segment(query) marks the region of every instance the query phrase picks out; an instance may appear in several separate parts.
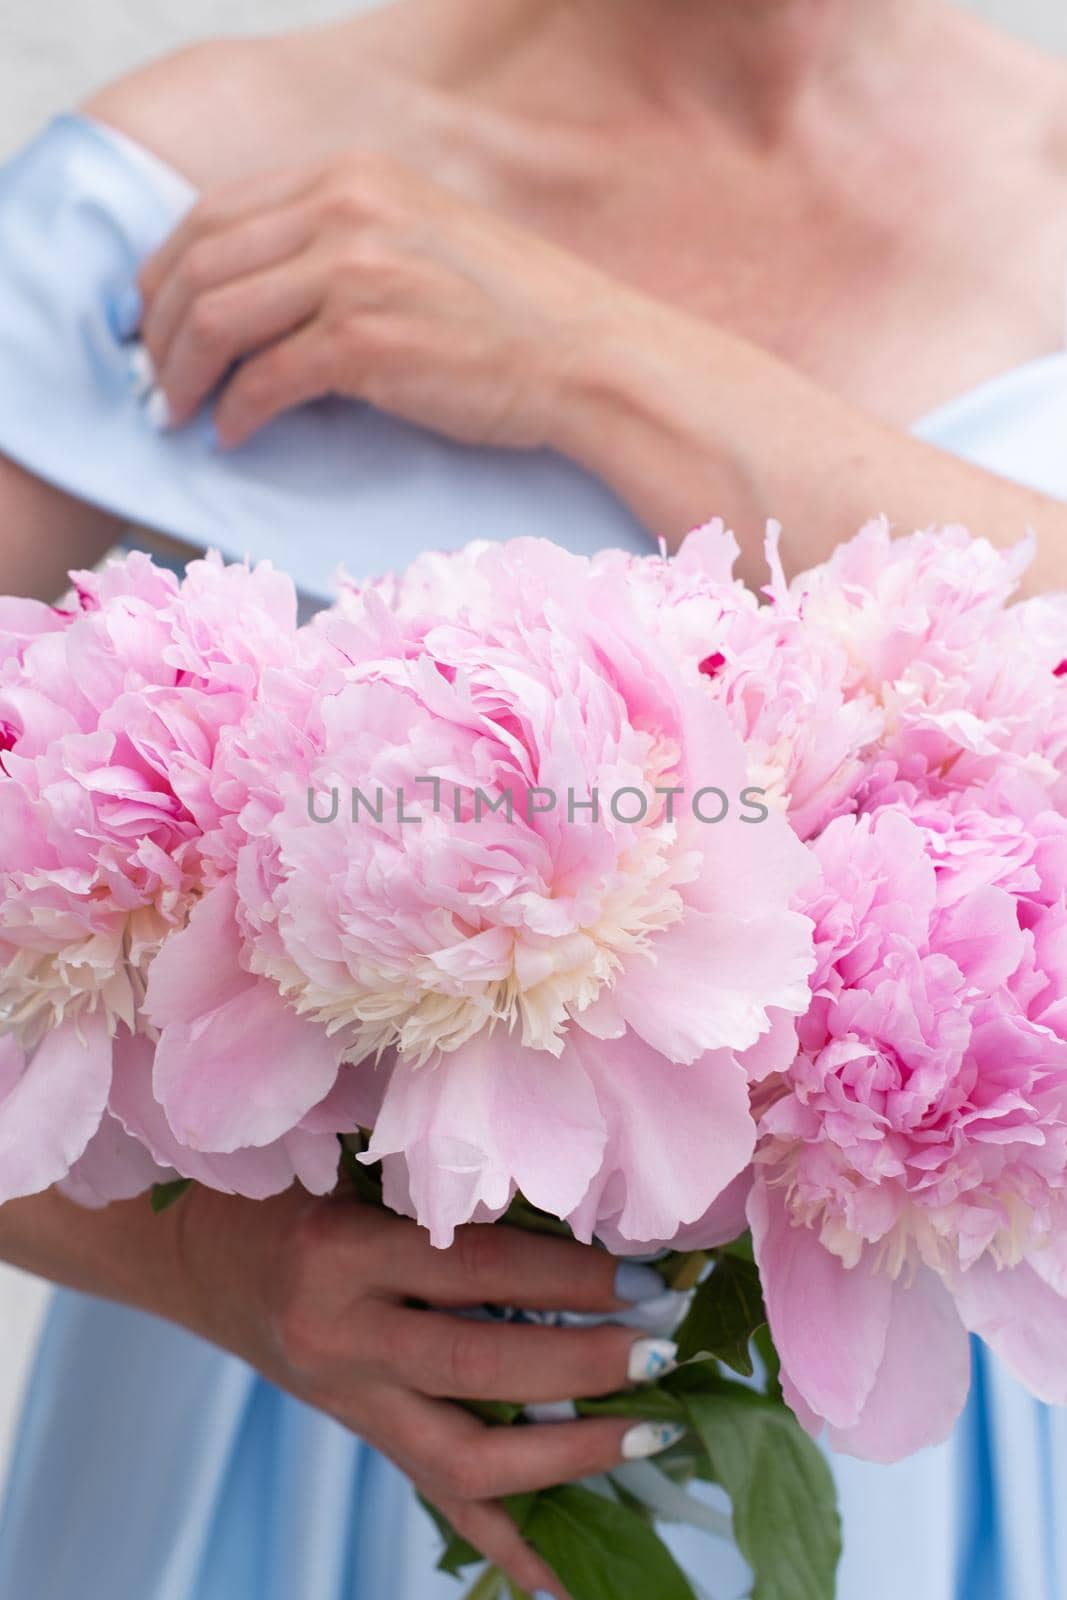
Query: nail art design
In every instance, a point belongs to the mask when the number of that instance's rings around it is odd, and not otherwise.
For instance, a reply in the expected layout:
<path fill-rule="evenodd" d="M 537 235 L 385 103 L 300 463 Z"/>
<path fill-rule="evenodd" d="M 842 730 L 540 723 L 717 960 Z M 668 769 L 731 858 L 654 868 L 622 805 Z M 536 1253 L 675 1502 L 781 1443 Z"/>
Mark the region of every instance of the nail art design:
<path fill-rule="evenodd" d="M 666 1375 L 677 1368 L 677 1344 L 673 1341 L 661 1338 L 638 1339 L 631 1347 L 628 1365 L 629 1382 L 638 1384 L 652 1382 Z"/>
<path fill-rule="evenodd" d="M 624 1261 L 618 1267 L 615 1278 L 614 1290 L 617 1300 L 635 1304 L 658 1297 L 665 1292 L 666 1286 L 663 1279 L 653 1267 L 636 1262 Z"/>
<path fill-rule="evenodd" d="M 662 1453 L 678 1442 L 686 1433 L 684 1425 L 672 1423 L 643 1422 L 632 1427 L 625 1435 L 622 1442 L 622 1453 L 624 1460 L 631 1461 L 645 1459 Z"/>

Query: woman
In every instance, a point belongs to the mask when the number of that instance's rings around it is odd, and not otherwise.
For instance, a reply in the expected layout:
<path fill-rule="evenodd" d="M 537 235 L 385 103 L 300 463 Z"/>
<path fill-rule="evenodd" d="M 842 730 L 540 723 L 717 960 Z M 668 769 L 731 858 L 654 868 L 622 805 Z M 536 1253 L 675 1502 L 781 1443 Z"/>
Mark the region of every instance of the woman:
<path fill-rule="evenodd" d="M 127 518 L 195 544 L 273 555 L 319 598 L 338 559 L 362 573 L 399 565 L 420 547 L 523 532 L 638 549 L 719 510 L 744 533 L 753 578 L 764 514 L 784 520 L 791 563 L 808 564 L 877 509 L 904 525 L 953 518 L 1004 544 L 1032 523 L 1041 534 L 1034 586 L 1062 584 L 1067 533 L 1062 302 L 1067 263 L 1067 82 L 1063 69 L 929 0 L 673 0 L 669 9 L 640 0 L 404 0 L 382 12 L 283 40 L 210 46 L 144 71 L 56 125 L 9 168 L 0 192 L 0 444 L 5 528 L 3 589 L 55 593 L 69 564 L 93 559 Z M 635 1331 L 490 1328 L 449 1337 L 403 1302 L 497 1300 L 615 1312 L 647 1291 L 579 1247 L 472 1230 L 454 1253 L 434 1256 L 411 1225 L 291 1195 L 261 1206 L 200 1192 L 157 1220 L 138 1201 L 84 1214 L 54 1194 L 0 1211 L 0 1249 L 9 1260 L 119 1305 L 62 1296 L 44 1342 L 0 1540 L 0 1597 L 123 1594 L 146 1600 L 419 1598 L 450 1593 L 405 1487 L 344 1428 L 375 1444 L 525 1589 L 560 1596 L 557 1580 L 516 1538 L 492 1496 L 597 1470 L 653 1444 L 604 1421 L 525 1430 L 518 1442 L 485 1433 L 444 1397 L 508 1395 L 548 1401 L 625 1382 Z M 1061 1591 L 1054 1500 L 1064 1424 L 983 1363 L 966 1423 L 951 1446 L 888 1475 L 842 1462 L 847 1547 L 842 1596 L 1052 1597 Z M 688 1546 L 690 1565 L 717 1594 L 742 1587 L 728 1562 Z"/>

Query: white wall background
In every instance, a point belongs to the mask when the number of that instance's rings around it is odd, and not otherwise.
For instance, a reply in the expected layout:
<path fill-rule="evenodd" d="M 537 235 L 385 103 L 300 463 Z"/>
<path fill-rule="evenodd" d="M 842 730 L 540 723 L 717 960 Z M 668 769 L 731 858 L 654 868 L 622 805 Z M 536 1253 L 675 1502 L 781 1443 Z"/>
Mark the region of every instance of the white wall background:
<path fill-rule="evenodd" d="M 81 0 L 6 0 L 0 19 L 0 156 L 14 149 L 55 112 L 76 103 L 92 89 L 142 61 L 200 37 L 232 32 L 268 31 L 326 20 L 360 7 L 347 0 L 95 0 L 90 8 Z M 0 1477 L 4 1470 L 12 1423 L 46 1296 L 43 1286 L 0 1267 Z M 1067 4 L 1062 0 L 968 0 L 975 9 L 992 19 L 1067 55 Z M 361 0 L 364 8 L 376 0 Z"/>

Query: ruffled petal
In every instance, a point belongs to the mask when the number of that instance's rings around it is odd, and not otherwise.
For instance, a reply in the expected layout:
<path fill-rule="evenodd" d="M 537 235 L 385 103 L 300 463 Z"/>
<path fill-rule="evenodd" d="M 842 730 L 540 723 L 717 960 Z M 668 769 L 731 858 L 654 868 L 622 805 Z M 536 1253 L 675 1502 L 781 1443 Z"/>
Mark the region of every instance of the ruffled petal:
<path fill-rule="evenodd" d="M 722 911 L 693 912 L 655 938 L 652 957 L 630 961 L 613 991 L 617 1010 L 637 1035 L 672 1061 L 689 1064 L 709 1050 L 750 1050 L 772 1027 L 785 1028 L 775 1010 L 801 1015 L 811 1002 L 808 978 L 815 964 L 809 920 L 779 908 L 765 918 Z"/>
<path fill-rule="evenodd" d="M 829 1439 L 835 1450 L 882 1463 L 896 1462 L 949 1437 L 965 1403 L 970 1383 L 970 1353 L 968 1339 L 952 1296 L 938 1275 L 928 1269 L 920 1269 L 910 1283 L 902 1279 L 894 1282 L 885 1351 L 873 1389 L 855 1426 L 847 1429 L 830 1429 Z"/>
<path fill-rule="evenodd" d="M 62 1024 L 45 1037 L 28 1059 L 12 1036 L 0 1038 L 0 1203 L 43 1191 L 64 1177 L 86 1149 L 104 1115 L 111 1078 L 112 1044 L 103 1017 L 93 1016 Z"/>
<path fill-rule="evenodd" d="M 577 1033 L 572 1047 L 593 1084 L 609 1136 L 600 1169 L 580 1205 L 567 1216 L 578 1238 L 588 1240 L 595 1233 L 647 1245 L 673 1239 L 680 1227 L 701 1218 L 750 1161 L 757 1133 L 750 1112 L 746 1074 L 729 1051 L 711 1052 L 686 1067 L 668 1061 L 631 1033 L 622 1041 L 603 1042 Z"/>
<path fill-rule="evenodd" d="M 815 1231 L 792 1223 L 782 1193 L 758 1176 L 747 1206 L 771 1329 L 785 1372 L 806 1405 L 835 1428 L 846 1429 L 856 1426 L 870 1397 L 885 1354 L 892 1307 L 893 1284 L 887 1276 L 870 1271 L 865 1261 L 851 1270 L 821 1244 Z"/>
<path fill-rule="evenodd" d="M 120 1042 L 116 1055 L 110 1110 L 131 1136 L 140 1141 L 160 1164 L 220 1192 L 261 1200 L 287 1190 L 297 1178 L 313 1193 L 328 1193 L 336 1183 L 339 1154 L 336 1138 L 325 1133 L 308 1134 L 297 1131 L 262 1148 L 240 1149 L 228 1154 L 198 1152 L 180 1144 L 152 1090 L 153 1051 L 150 1042 L 140 1037 Z"/>
<path fill-rule="evenodd" d="M 965 1272 L 959 1274 L 953 1286 L 959 1311 L 967 1328 L 984 1340 L 1012 1373 L 1022 1381 L 1038 1399 L 1054 1405 L 1067 1405 L 1067 1301 L 1027 1263 L 999 1270 L 989 1257 L 983 1257 Z"/>
<path fill-rule="evenodd" d="M 211 892 L 196 908 L 187 927 L 167 941 L 151 969 L 146 1011 L 161 1030 L 154 1066 L 155 1092 L 178 1142 L 192 1150 L 230 1153 L 245 1147 L 263 1148 L 292 1131 L 333 1089 L 339 1071 L 342 1045 L 330 1039 L 322 1025 L 301 1018 L 285 1002 L 272 982 L 249 975 L 240 965 L 241 940 L 234 918 L 234 889 L 228 883 Z"/>
<path fill-rule="evenodd" d="M 532 1204 L 561 1217 L 576 1208 L 600 1166 L 608 1134 L 595 1090 L 574 1049 L 566 1049 L 558 1059 L 524 1047 L 511 1035 L 479 1036 L 466 1046 L 416 1068 L 401 1062 L 393 1071 L 366 1159 L 404 1157 L 411 1210 L 430 1231 L 434 1245 L 448 1247 L 456 1227 L 484 1214 L 499 1215 L 518 1188 Z M 403 1180 L 394 1172 L 392 1188 L 403 1192 Z"/>
<path fill-rule="evenodd" d="M 145 1193 L 156 1184 L 173 1181 L 179 1174 L 171 1167 L 160 1165 L 141 1141 L 130 1134 L 116 1117 L 107 1113 L 81 1157 L 57 1186 L 66 1197 L 88 1209 L 99 1209 L 113 1202 L 134 1198 Z"/>

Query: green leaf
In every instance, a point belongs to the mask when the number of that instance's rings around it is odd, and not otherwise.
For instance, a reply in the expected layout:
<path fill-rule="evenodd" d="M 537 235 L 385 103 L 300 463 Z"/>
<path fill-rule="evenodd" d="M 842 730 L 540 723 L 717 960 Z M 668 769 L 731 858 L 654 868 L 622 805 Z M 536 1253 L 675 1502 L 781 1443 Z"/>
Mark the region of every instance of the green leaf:
<path fill-rule="evenodd" d="M 780 1377 L 781 1363 L 769 1326 L 765 1325 L 756 1332 L 754 1342 L 764 1367 L 764 1391 L 770 1398 L 783 1403 L 783 1394 Z"/>
<path fill-rule="evenodd" d="M 742 1376 L 751 1377 L 753 1372 L 750 1344 L 756 1332 L 767 1320 L 757 1269 L 754 1264 L 731 1255 L 721 1257 L 714 1270 L 696 1289 L 690 1309 L 677 1335 L 680 1361 L 685 1362 L 707 1355 L 718 1359 Z"/>
<path fill-rule="evenodd" d="M 178 1201 L 191 1186 L 193 1180 L 181 1179 L 167 1183 L 154 1185 L 151 1190 L 150 1200 L 153 1213 L 161 1214 Z"/>
<path fill-rule="evenodd" d="M 786 1408 L 738 1385 L 731 1394 L 690 1394 L 685 1401 L 693 1427 L 708 1453 L 714 1478 L 731 1497 L 735 1538 L 756 1577 L 751 1600 L 833 1600 L 842 1541 L 833 1479 L 823 1455 Z"/>
<path fill-rule="evenodd" d="M 444 1543 L 444 1549 L 438 1563 L 438 1570 L 458 1579 L 467 1567 L 484 1563 L 485 1558 L 482 1554 L 459 1535 L 448 1520 L 435 1505 L 420 1495 L 419 1500 L 423 1508 L 434 1522 Z"/>
<path fill-rule="evenodd" d="M 657 1384 L 621 1392 L 607 1397 L 574 1402 L 579 1417 L 630 1417 L 642 1420 L 665 1421 L 684 1421 L 685 1417 L 681 1402 L 661 1385 Z"/>
<path fill-rule="evenodd" d="M 577 1485 L 566 1485 L 538 1494 L 522 1529 L 525 1537 L 557 1575 L 574 1600 L 615 1600 L 639 1596 L 654 1600 L 695 1600 L 691 1586 L 664 1543 L 646 1521 L 619 1502 Z"/>

